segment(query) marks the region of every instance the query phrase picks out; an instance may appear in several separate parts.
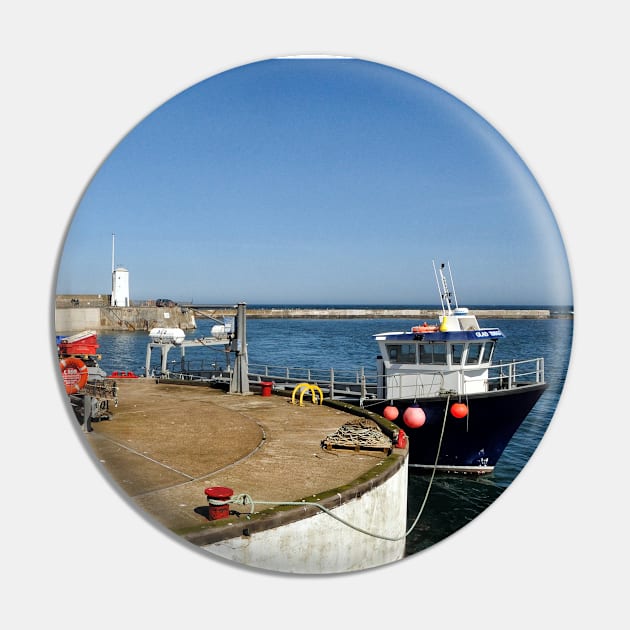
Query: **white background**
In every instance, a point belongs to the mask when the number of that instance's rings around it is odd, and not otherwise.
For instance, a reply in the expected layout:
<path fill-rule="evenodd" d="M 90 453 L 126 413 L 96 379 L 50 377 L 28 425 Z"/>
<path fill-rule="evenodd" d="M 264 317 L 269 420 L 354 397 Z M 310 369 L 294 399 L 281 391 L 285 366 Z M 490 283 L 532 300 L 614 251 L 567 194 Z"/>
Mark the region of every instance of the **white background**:
<path fill-rule="evenodd" d="M 626 410 L 627 379 L 607 369 L 625 365 L 624 340 L 612 337 L 627 323 L 615 314 L 626 307 L 626 231 L 628 155 L 627 33 L 622 3 L 504 2 L 235 2 L 61 2 L 21 2 L 4 9 L 0 30 L 3 96 L 1 102 L 3 318 L 2 500 L 3 627 L 20 628 L 52 623 L 61 627 L 196 627 L 267 622 L 284 627 L 323 623 L 408 624 L 443 628 L 544 626 L 622 628 L 628 555 L 623 476 L 630 415 Z M 463 100 L 496 127 L 511 143 L 537 178 L 558 220 L 570 260 L 575 290 L 575 345 L 566 389 L 546 437 L 525 470 L 500 500 L 464 530 L 428 550 L 391 566 L 351 575 L 305 578 L 251 571 L 210 558 L 158 530 L 127 504 L 95 467 L 69 417 L 55 373 L 53 311 L 56 264 L 73 211 L 94 172 L 125 134 L 153 109 L 192 84 L 237 65 L 276 56 L 308 53 L 348 55 L 388 64 L 427 79 Z"/>

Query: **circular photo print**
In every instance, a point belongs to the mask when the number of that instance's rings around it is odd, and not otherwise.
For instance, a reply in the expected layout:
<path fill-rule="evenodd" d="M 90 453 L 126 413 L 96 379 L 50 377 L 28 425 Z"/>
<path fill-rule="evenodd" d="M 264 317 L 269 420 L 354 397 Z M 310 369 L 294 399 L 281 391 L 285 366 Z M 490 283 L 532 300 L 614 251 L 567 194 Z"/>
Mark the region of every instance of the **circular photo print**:
<path fill-rule="evenodd" d="M 573 328 L 573 298 L 569 264 L 554 214 L 530 171 L 504 137 L 467 105 L 432 83 L 390 66 L 347 57 L 286 57 L 256 62 L 210 77 L 170 99 L 145 118 L 116 145 L 88 184 L 70 222 L 60 256 L 56 281 L 55 330 L 61 396 L 67 399 L 69 416 L 93 460 L 129 504 L 166 533 L 209 558 L 283 574 L 334 574 L 360 571 L 408 559 L 464 527 L 499 498 L 531 458 L 554 415 L 568 370 Z"/>

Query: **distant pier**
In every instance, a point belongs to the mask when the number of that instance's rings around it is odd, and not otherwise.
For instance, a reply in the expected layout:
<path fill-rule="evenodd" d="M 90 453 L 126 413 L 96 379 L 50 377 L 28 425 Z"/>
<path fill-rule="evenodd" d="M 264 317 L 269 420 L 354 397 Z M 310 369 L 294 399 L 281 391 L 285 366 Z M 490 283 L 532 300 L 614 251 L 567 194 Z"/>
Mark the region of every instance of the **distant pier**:
<path fill-rule="evenodd" d="M 369 319 L 417 319 L 436 320 L 441 314 L 441 309 L 437 308 L 433 309 L 358 308 L 311 308 L 307 307 L 285 308 L 260 308 L 247 306 L 247 317 L 253 319 Z M 470 313 L 475 315 L 480 319 L 548 319 L 553 316 L 549 309 L 470 309 Z M 233 309 L 218 309 L 202 305 L 186 305 L 194 311 L 217 317 L 232 315 Z"/>
<path fill-rule="evenodd" d="M 176 327 L 185 330 L 193 330 L 197 327 L 196 320 L 206 318 L 219 319 L 235 316 L 237 305 L 179 304 L 168 307 L 158 307 L 153 304 L 137 304 L 127 307 L 113 307 L 108 304 L 107 296 L 93 296 L 57 296 L 55 315 L 55 325 L 57 333 L 67 333 L 90 329 L 98 331 L 147 331 L 154 327 Z M 249 319 L 403 319 L 426 321 L 437 320 L 441 314 L 441 308 L 423 308 L 317 307 L 267 307 L 247 306 L 246 314 Z M 573 312 L 557 312 L 546 309 L 505 308 L 501 309 L 469 309 L 479 319 L 547 319 L 559 317 L 570 318 Z"/>

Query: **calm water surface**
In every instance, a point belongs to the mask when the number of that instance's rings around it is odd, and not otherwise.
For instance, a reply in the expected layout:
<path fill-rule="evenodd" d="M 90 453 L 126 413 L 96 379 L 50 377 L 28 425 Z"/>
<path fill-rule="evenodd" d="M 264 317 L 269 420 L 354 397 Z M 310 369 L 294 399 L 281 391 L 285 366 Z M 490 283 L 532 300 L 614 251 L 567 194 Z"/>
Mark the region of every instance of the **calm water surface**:
<path fill-rule="evenodd" d="M 508 359 L 544 357 L 546 377 L 550 385 L 510 443 L 492 474 L 478 478 L 442 475 L 433 479 L 428 500 L 420 519 L 407 541 L 407 554 L 413 554 L 438 542 L 464 526 L 494 502 L 510 484 L 523 468 L 540 442 L 553 416 L 564 384 L 569 362 L 573 325 L 571 319 L 550 319 L 546 320 L 483 320 L 482 325 L 499 327 L 507 337 L 499 343 L 495 359 Z M 377 348 L 371 335 L 385 331 L 406 330 L 418 322 L 414 320 L 373 319 L 327 320 L 247 319 L 247 330 L 249 362 L 277 366 L 324 368 L 356 368 L 375 369 Z M 109 373 L 114 370 L 132 370 L 139 374 L 144 374 L 148 336 L 146 332 L 105 333 L 99 333 L 99 351 L 102 355 L 101 367 Z M 409 526 L 414 521 L 427 490 L 429 476 L 409 475 L 408 514 Z M 203 348 L 186 350 L 186 357 L 225 365 L 225 354 L 222 349 Z M 207 336 L 214 321 L 198 320 L 198 329 L 187 333 L 187 339 Z M 151 368 L 159 369 L 159 352 L 154 351 L 151 360 Z M 179 362 L 179 350 L 169 352 L 169 360 Z"/>

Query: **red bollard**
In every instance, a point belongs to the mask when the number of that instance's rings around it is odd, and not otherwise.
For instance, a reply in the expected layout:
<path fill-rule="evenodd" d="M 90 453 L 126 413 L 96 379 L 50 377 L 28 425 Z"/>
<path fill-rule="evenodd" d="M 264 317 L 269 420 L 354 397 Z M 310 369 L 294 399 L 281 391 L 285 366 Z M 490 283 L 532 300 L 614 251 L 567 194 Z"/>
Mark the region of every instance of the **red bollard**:
<path fill-rule="evenodd" d="M 213 505 L 212 501 L 229 501 L 233 495 L 233 491 L 231 488 L 223 487 L 210 487 L 203 490 L 208 500 L 209 506 L 209 520 L 215 520 L 229 517 L 229 504 Z"/>
<path fill-rule="evenodd" d="M 272 390 L 273 382 L 263 381 L 260 382 L 261 388 L 261 396 L 266 397 L 270 397 L 272 394 Z"/>
<path fill-rule="evenodd" d="M 407 444 L 406 434 L 405 434 L 404 430 L 400 429 L 398 433 L 397 439 L 396 448 L 405 448 Z"/>

